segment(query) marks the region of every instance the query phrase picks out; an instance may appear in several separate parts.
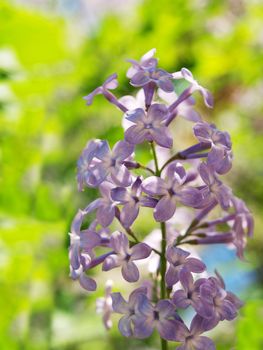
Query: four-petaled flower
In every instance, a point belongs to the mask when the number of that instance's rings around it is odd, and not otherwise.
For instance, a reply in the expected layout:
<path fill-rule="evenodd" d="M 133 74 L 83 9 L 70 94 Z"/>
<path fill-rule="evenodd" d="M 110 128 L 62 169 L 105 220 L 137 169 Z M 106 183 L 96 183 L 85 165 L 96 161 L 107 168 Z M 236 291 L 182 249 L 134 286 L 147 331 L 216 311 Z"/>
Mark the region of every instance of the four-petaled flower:
<path fill-rule="evenodd" d="M 195 135 L 200 142 L 210 144 L 212 150 L 208 154 L 207 163 L 208 161 L 209 166 L 213 168 L 218 174 L 224 174 L 228 172 L 231 168 L 232 164 L 232 149 L 231 151 L 232 146 L 230 137 L 228 133 L 226 132 L 219 131 L 214 124 L 204 123 L 206 122 L 200 122 L 195 125 L 193 129 Z"/>
<path fill-rule="evenodd" d="M 147 293 L 147 288 L 137 288 L 131 293 L 129 297 L 128 302 L 126 302 L 120 293 L 111 293 L 112 301 L 112 307 L 114 312 L 119 313 L 124 315 L 119 321 L 118 326 L 121 333 L 126 337 L 131 337 L 134 333 L 133 329 L 134 323 L 139 316 L 138 309 L 141 298 Z"/>
<path fill-rule="evenodd" d="M 157 59 L 152 56 L 155 54 L 155 49 L 148 51 L 141 59 L 140 62 L 133 60 L 127 60 L 133 65 L 128 71 L 127 76 L 131 79 L 130 84 L 136 87 L 144 87 L 148 84 L 152 83 L 160 88 L 166 92 L 172 92 L 174 89 L 173 83 L 170 81 L 173 79 L 173 75 L 160 68 L 157 68 L 157 63 L 158 63 Z"/>
<path fill-rule="evenodd" d="M 184 268 L 186 272 L 184 273 L 188 273 L 192 272 L 196 273 L 200 273 L 204 271 L 206 267 L 204 263 L 198 259 L 189 257 L 190 253 L 180 248 L 172 246 L 167 247 L 166 256 L 168 263 L 169 261 L 169 266 L 166 273 L 165 278 L 167 286 L 171 287 L 180 280 L 180 271 Z"/>
<path fill-rule="evenodd" d="M 96 154 L 100 148 L 104 148 L 106 143 L 106 141 L 101 141 L 103 140 L 95 139 L 97 140 L 92 140 L 88 142 L 81 155 L 77 163 L 78 175 L 77 173 L 78 188 L 79 190 L 83 190 L 84 186 L 88 186 L 92 185 L 92 182 L 94 182 L 94 177 L 91 170 L 92 166 L 94 166 L 95 158 Z"/>
<path fill-rule="evenodd" d="M 206 282 L 206 278 L 200 278 L 195 281 L 195 283 L 192 275 L 186 268 L 182 268 L 179 273 L 179 279 L 182 285 L 183 289 L 178 289 L 173 295 L 172 300 L 176 307 L 184 309 L 191 305 L 195 310 L 198 314 L 204 317 L 208 317 L 211 316 L 210 309 L 206 307 L 206 300 L 200 297 L 200 288 L 202 284 Z"/>
<path fill-rule="evenodd" d="M 202 179 L 206 185 L 201 187 L 201 191 L 203 195 L 203 202 L 200 203 L 200 205 L 208 205 L 211 201 L 216 200 L 221 206 L 224 210 L 228 209 L 231 203 L 232 195 L 231 189 L 225 185 L 218 179 L 213 170 L 209 165 L 203 162 L 199 167 L 199 172 Z"/>
<path fill-rule="evenodd" d="M 83 211 L 79 210 L 75 216 L 71 225 L 70 240 L 69 256 L 70 260 L 70 277 L 75 280 L 78 279 L 81 286 L 88 291 L 95 291 L 97 286 L 95 281 L 91 278 L 87 276 L 85 272 L 88 268 L 88 266 L 92 259 L 93 255 L 91 250 L 91 246 L 86 246 L 85 236 L 81 235 L 81 227 L 85 214 Z M 99 237 L 95 234 L 91 234 L 90 239 L 95 246 L 99 241 Z"/>
<path fill-rule="evenodd" d="M 237 315 L 237 310 L 244 304 L 232 293 L 230 293 L 225 290 L 225 285 L 220 275 L 220 278 L 210 277 L 207 280 L 207 281 L 200 286 L 200 297 L 206 300 L 206 307 L 208 312 L 210 313 L 209 322 L 215 326 L 219 321 L 228 320 L 233 320 Z"/>
<path fill-rule="evenodd" d="M 234 221 L 232 229 L 234 236 L 233 242 L 237 249 L 237 255 L 240 259 L 244 260 L 244 250 L 246 243 L 247 237 L 252 237 L 254 228 L 254 222 L 252 214 L 251 214 L 243 201 L 236 197 L 232 197 L 232 203 L 235 209 Z"/>
<path fill-rule="evenodd" d="M 204 320 L 200 315 L 196 314 L 192 321 L 189 330 L 183 323 L 179 329 L 181 331 L 177 333 L 177 341 L 178 341 L 182 343 L 177 349 L 178 350 L 215 350 L 215 346 L 212 340 L 207 337 L 203 336 L 200 335 L 207 330 L 205 326 L 203 325 L 205 324 Z"/>
<path fill-rule="evenodd" d="M 112 90 L 116 88 L 117 88 L 118 84 L 117 78 L 117 74 L 111 74 L 102 85 L 98 87 L 93 91 L 91 93 L 84 97 L 82 98 L 85 99 L 87 101 L 87 105 L 91 105 L 95 96 L 99 94 L 107 95 L 104 97 L 107 97 L 108 91 L 108 90 Z"/>
<path fill-rule="evenodd" d="M 133 261 L 147 258 L 151 254 L 151 249 L 148 245 L 144 243 L 140 243 L 135 245 L 131 248 L 129 248 L 129 243 L 128 239 L 126 235 L 120 232 L 116 231 L 111 236 L 110 241 L 110 245 L 113 250 L 115 254 L 113 254 L 106 258 L 104 262 L 102 267 L 103 271 L 107 271 L 119 266 L 121 266 L 121 271 L 124 279 L 129 282 L 136 282 L 139 278 L 139 271 L 137 267 Z"/>
<path fill-rule="evenodd" d="M 96 210 L 96 216 L 98 223 L 105 227 L 109 226 L 112 222 L 115 216 L 115 204 L 110 195 L 113 185 L 109 182 L 104 181 L 99 187 L 100 192 L 101 194 L 101 198 L 99 198 L 90 203 L 85 209 L 85 211 L 87 214 L 95 210 Z"/>
<path fill-rule="evenodd" d="M 126 159 L 130 157 L 134 150 L 134 146 L 126 141 L 118 141 L 111 150 L 107 142 L 96 152 L 96 158 L 98 161 L 92 166 L 90 170 L 92 174 L 93 178 L 90 185 L 93 185 L 93 187 L 99 186 L 103 181 L 108 180 L 112 181 L 115 184 L 121 186 L 129 186 L 131 182 L 131 176 L 128 170 L 124 164 L 123 164 Z"/>
<path fill-rule="evenodd" d="M 150 336 L 153 332 L 154 328 L 156 328 L 160 334 L 161 338 L 168 340 L 176 340 L 177 324 L 178 323 L 177 319 L 178 317 L 175 310 L 175 306 L 168 300 L 159 300 L 154 307 L 145 294 L 143 295 L 140 300 L 138 308 L 138 313 L 141 315 L 135 321 L 134 335 L 138 338 L 146 338 Z"/>
<path fill-rule="evenodd" d="M 105 292 L 104 297 L 98 298 L 96 301 L 96 312 L 102 314 L 102 317 L 105 328 L 108 330 L 112 327 L 112 324 L 111 315 L 113 311 L 112 306 L 112 299 L 111 295 L 112 289 L 112 282 L 113 281 L 109 280 L 106 283 L 105 288 Z"/>
<path fill-rule="evenodd" d="M 181 163 L 177 162 L 172 162 L 167 169 L 166 176 L 165 180 L 159 177 L 153 176 L 149 177 L 143 181 L 142 186 L 144 192 L 152 196 L 156 195 L 161 197 L 154 209 L 154 217 L 156 221 L 164 222 L 171 218 L 174 214 L 176 209 L 176 203 L 178 199 L 185 205 L 193 207 L 198 207 L 202 198 L 201 192 L 197 189 L 189 186 L 185 188 L 185 184 L 187 183 L 188 178 L 185 170 Z"/>
<path fill-rule="evenodd" d="M 190 93 L 192 93 L 196 91 L 199 91 L 203 98 L 204 102 L 207 107 L 212 108 L 213 106 L 213 98 L 210 92 L 205 88 L 200 85 L 194 78 L 191 72 L 186 68 L 182 68 L 180 72 L 177 72 L 173 73 L 173 78 L 176 79 L 180 79 L 184 78 L 189 84 L 190 82 Z"/>
<path fill-rule="evenodd" d="M 138 176 L 132 185 L 130 191 L 126 188 L 121 187 L 117 187 L 111 190 L 111 195 L 113 200 L 119 202 L 117 203 L 124 204 L 120 215 L 120 219 L 124 227 L 130 227 L 139 214 L 139 210 L 140 206 L 149 207 L 153 208 L 156 205 L 157 201 L 156 199 L 150 197 L 144 196 L 140 193 L 142 192 L 141 186 L 142 180 Z"/>
<path fill-rule="evenodd" d="M 125 132 L 125 140 L 132 144 L 139 144 L 144 141 L 148 141 L 150 142 L 154 141 L 161 146 L 167 148 L 171 148 L 173 143 L 169 130 L 165 125 L 165 121 L 168 116 L 168 111 L 167 107 L 163 104 L 153 104 L 146 113 L 142 108 L 138 108 L 132 111 L 127 112 L 126 119 L 130 121 L 135 124 L 129 127 Z"/>

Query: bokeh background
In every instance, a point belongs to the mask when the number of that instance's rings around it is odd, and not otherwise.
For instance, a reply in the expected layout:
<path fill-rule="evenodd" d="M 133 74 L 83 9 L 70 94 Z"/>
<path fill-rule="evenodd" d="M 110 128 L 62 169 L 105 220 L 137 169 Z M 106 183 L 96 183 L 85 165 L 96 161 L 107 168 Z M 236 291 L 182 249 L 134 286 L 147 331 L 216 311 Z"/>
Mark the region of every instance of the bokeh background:
<path fill-rule="evenodd" d="M 261 0 L 56 0 L 0 0 L 0 231 L 0 350 L 49 349 L 85 350 L 158 349 L 158 340 L 154 336 L 146 342 L 122 339 L 115 326 L 108 334 L 104 331 L 100 317 L 95 311 L 95 299 L 103 293 L 103 286 L 94 294 L 88 294 L 68 278 L 68 233 L 71 220 L 78 208 L 83 208 L 95 195 L 94 191 L 76 192 L 76 161 L 89 138 L 107 138 L 112 143 L 122 138 L 121 113 L 98 96 L 92 107 L 87 108 L 82 97 L 102 83 L 109 74 L 118 71 L 120 84 L 118 96 L 132 92 L 125 75 L 128 65 L 125 58 L 138 58 L 152 47 L 156 47 L 161 66 L 171 72 L 188 67 L 203 85 L 211 90 L 215 98 L 215 109 L 209 112 L 199 102 L 197 108 L 207 121 L 215 122 L 217 126 L 231 133 L 235 157 L 233 170 L 224 180 L 234 188 L 235 193 L 246 201 L 256 220 L 255 238 L 249 242 L 246 257 L 249 262 L 239 262 L 233 252 L 217 247 L 205 250 L 204 257 L 211 270 L 216 266 L 226 279 L 228 287 L 246 301 L 239 318 L 233 323 L 223 322 L 211 335 L 216 342 L 218 350 L 263 350 L 263 253 L 262 214 L 263 200 L 263 4 Z M 141 223 L 141 230 L 145 235 L 148 227 Z M 124 292 L 127 286 L 117 282 Z"/>

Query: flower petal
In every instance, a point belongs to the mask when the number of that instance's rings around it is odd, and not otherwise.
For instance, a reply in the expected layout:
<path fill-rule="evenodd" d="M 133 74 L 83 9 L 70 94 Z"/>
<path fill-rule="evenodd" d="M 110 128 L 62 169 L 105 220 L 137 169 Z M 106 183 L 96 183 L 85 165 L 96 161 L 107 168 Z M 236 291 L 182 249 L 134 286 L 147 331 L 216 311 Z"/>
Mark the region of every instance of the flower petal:
<path fill-rule="evenodd" d="M 112 153 L 115 159 L 124 160 L 130 156 L 134 151 L 134 146 L 127 142 L 123 140 L 118 142 L 113 146 Z"/>
<path fill-rule="evenodd" d="M 117 185 L 126 187 L 130 185 L 131 183 L 131 175 L 129 171 L 124 165 L 121 165 L 117 167 L 111 169 L 111 177 L 114 183 Z"/>
<path fill-rule="evenodd" d="M 110 241 L 112 249 L 118 254 L 125 256 L 127 255 L 129 247 L 129 242 L 127 237 L 124 233 L 117 231 L 115 231 L 111 236 Z"/>
<path fill-rule="evenodd" d="M 134 245 L 131 249 L 131 256 L 132 260 L 138 260 L 147 258 L 151 253 L 152 250 L 150 246 L 145 243 L 141 243 Z"/>
<path fill-rule="evenodd" d="M 149 195 L 165 195 L 167 192 L 167 186 L 166 182 L 162 179 L 158 177 L 154 176 L 150 176 L 142 182 L 142 190 Z"/>
<path fill-rule="evenodd" d="M 206 270 L 206 266 L 201 260 L 194 258 L 187 258 L 185 265 L 189 271 L 196 273 L 200 273 Z"/>
<path fill-rule="evenodd" d="M 85 272 L 84 272 L 80 274 L 79 281 L 80 285 L 85 289 L 89 291 L 95 291 L 97 287 L 97 286 L 96 282 L 85 274 Z"/>
<path fill-rule="evenodd" d="M 202 336 L 200 336 L 195 339 L 194 339 L 193 343 L 194 347 L 195 350 L 216 350 L 214 343 L 210 338 Z"/>
<path fill-rule="evenodd" d="M 112 222 L 115 216 L 115 210 L 113 205 L 104 205 L 100 207 L 99 207 L 97 211 L 96 217 L 99 223 L 100 224 L 104 227 L 108 227 Z"/>
<path fill-rule="evenodd" d="M 118 327 L 121 334 L 126 337 L 131 337 L 133 334 L 131 326 L 131 319 L 129 315 L 125 315 L 119 320 Z"/>
<path fill-rule="evenodd" d="M 163 222 L 168 220 L 174 215 L 176 208 L 176 206 L 175 199 L 170 197 L 169 195 L 164 195 L 159 201 L 154 209 L 154 216 L 155 220 L 159 222 Z"/>
<path fill-rule="evenodd" d="M 176 307 L 184 309 L 188 307 L 190 305 L 190 301 L 187 296 L 186 292 L 183 290 L 177 290 L 173 295 L 172 300 Z"/>
<path fill-rule="evenodd" d="M 132 200 L 131 202 L 125 204 L 122 209 L 120 217 L 121 221 L 125 228 L 126 227 L 130 227 L 133 223 L 137 217 L 139 212 L 139 205 Z"/>
<path fill-rule="evenodd" d="M 123 277 L 126 281 L 131 282 L 131 283 L 134 282 L 138 281 L 139 277 L 139 271 L 136 265 L 131 261 L 127 262 L 124 262 L 121 269 Z"/>
<path fill-rule="evenodd" d="M 139 339 L 142 339 L 150 337 L 150 336 L 153 332 L 154 328 L 153 324 L 152 319 L 148 318 L 138 317 L 134 322 L 134 336 Z"/>
<path fill-rule="evenodd" d="M 132 86 L 139 87 L 143 86 L 150 82 L 150 78 L 147 76 L 143 70 L 140 70 L 132 77 L 130 83 Z"/>
<path fill-rule="evenodd" d="M 159 145 L 166 148 L 171 148 L 173 144 L 173 140 L 167 127 L 161 127 L 159 128 L 155 128 L 151 129 L 151 131 L 152 139 Z"/>
<path fill-rule="evenodd" d="M 134 125 L 130 127 L 125 131 L 125 140 L 130 143 L 133 144 L 139 144 L 146 140 L 146 135 L 147 137 L 148 130 L 145 129 L 143 125 Z"/>
<path fill-rule="evenodd" d="M 171 287 L 179 281 L 179 274 L 178 269 L 174 268 L 171 264 L 168 268 L 168 269 L 165 276 L 165 280 L 168 287 Z"/>
<path fill-rule="evenodd" d="M 102 267 L 102 271 L 108 271 L 121 265 L 121 262 L 118 256 L 116 255 L 109 255 L 104 261 Z"/>
<path fill-rule="evenodd" d="M 127 302 L 124 299 L 121 294 L 122 293 L 117 292 L 115 293 L 111 293 L 112 303 L 112 307 L 113 311 L 117 313 L 124 314 L 128 312 L 129 311 L 129 307 Z"/>

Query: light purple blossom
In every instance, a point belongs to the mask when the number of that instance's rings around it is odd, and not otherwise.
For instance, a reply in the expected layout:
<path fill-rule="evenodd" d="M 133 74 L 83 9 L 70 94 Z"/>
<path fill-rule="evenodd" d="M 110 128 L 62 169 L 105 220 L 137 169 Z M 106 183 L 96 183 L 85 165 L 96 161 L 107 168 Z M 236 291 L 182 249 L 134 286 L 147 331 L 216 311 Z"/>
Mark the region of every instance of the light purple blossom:
<path fill-rule="evenodd" d="M 173 78 L 172 74 L 169 73 L 164 70 L 156 67 L 158 62 L 157 59 L 153 58 L 154 52 L 155 54 L 155 48 L 148 52 L 141 58 L 140 62 L 133 60 L 127 60 L 132 63 L 132 67 L 128 71 L 127 76 L 131 78 L 130 84 L 136 87 L 143 87 L 148 84 L 153 83 L 161 89 L 167 92 L 172 92 L 174 89 L 173 83 L 171 81 Z"/>
<path fill-rule="evenodd" d="M 130 121 L 134 124 L 125 131 L 125 140 L 132 144 L 139 144 L 145 141 L 149 141 L 150 142 L 155 141 L 159 145 L 163 147 L 170 148 L 172 147 L 172 139 L 168 129 L 165 125 L 165 120 L 168 115 L 168 111 L 166 106 L 162 104 L 153 104 L 146 113 L 142 108 L 138 108 L 132 111 L 127 112 L 126 119 Z"/>
<path fill-rule="evenodd" d="M 165 179 L 159 177 L 153 176 L 149 177 L 143 181 L 142 185 L 143 191 L 149 195 L 154 196 L 161 196 L 159 201 L 154 210 L 154 217 L 156 221 L 166 221 L 171 218 L 174 214 L 176 209 L 176 204 L 177 200 L 178 200 L 185 205 L 193 207 L 197 207 L 199 205 L 202 198 L 201 192 L 193 187 L 188 186 L 186 187 L 185 185 L 188 179 L 186 172 L 182 164 L 176 161 L 171 163 L 167 168 L 167 171 Z"/>
<path fill-rule="evenodd" d="M 212 108 L 213 106 L 213 98 L 210 92 L 199 84 L 194 78 L 191 72 L 186 68 L 182 68 L 180 72 L 177 72 L 173 74 L 173 78 L 176 79 L 180 79 L 184 78 L 189 84 L 190 82 L 190 94 L 196 91 L 199 91 L 203 98 L 204 102 L 207 107 Z"/>
<path fill-rule="evenodd" d="M 140 60 L 141 61 L 138 61 L 131 59 L 126 60 L 132 64 L 132 66 L 128 69 L 127 73 L 127 77 L 129 78 L 132 78 L 135 74 L 142 70 L 145 71 L 153 71 L 156 69 L 158 62 L 158 61 L 154 56 L 156 52 L 156 50 L 157 49 L 153 48 L 142 56 Z"/>
<path fill-rule="evenodd" d="M 108 330 L 112 327 L 112 323 L 111 316 L 113 311 L 112 306 L 112 299 L 111 295 L 112 289 L 112 281 L 108 280 L 105 285 L 105 292 L 104 297 L 98 298 L 96 301 L 96 311 L 101 314 L 102 314 L 103 323 L 106 329 Z"/>
<path fill-rule="evenodd" d="M 123 165 L 124 161 L 130 157 L 134 150 L 134 146 L 131 144 L 124 141 L 118 141 L 111 150 L 107 142 L 96 153 L 96 158 L 98 161 L 90 168 L 93 178 L 89 185 L 95 187 L 100 185 L 103 181 L 107 180 L 111 181 L 117 185 L 122 186 L 128 186 L 131 182 L 131 176 L 128 170 L 124 164 Z"/>
<path fill-rule="evenodd" d="M 114 312 L 119 313 L 124 315 L 119 321 L 118 326 L 121 333 L 123 335 L 126 337 L 130 337 L 134 335 L 133 328 L 134 323 L 139 316 L 138 309 L 141 298 L 147 293 L 147 288 L 137 288 L 131 293 L 129 297 L 128 302 L 124 300 L 124 299 L 120 293 L 111 293 L 112 301 L 112 307 Z"/>
<path fill-rule="evenodd" d="M 106 141 L 105 141 L 97 139 L 96 140 L 92 140 L 88 142 L 81 155 L 79 159 L 77 164 L 78 170 L 77 180 L 78 182 L 78 188 L 79 190 L 83 190 L 84 186 L 91 186 L 94 181 L 94 177 L 91 170 L 93 166 L 94 166 L 96 162 L 95 158 L 97 153 L 100 149 L 105 147 L 106 143 Z"/>
<path fill-rule="evenodd" d="M 117 74 L 114 74 L 110 75 L 102 85 L 102 86 L 97 87 L 95 90 L 83 98 L 84 99 L 87 101 L 87 105 L 91 105 L 95 96 L 99 94 L 102 94 L 107 95 L 107 90 L 111 90 L 116 88 L 118 87 Z"/>
<path fill-rule="evenodd" d="M 237 256 L 242 260 L 244 260 L 244 251 L 247 241 L 247 237 L 252 237 L 254 228 L 254 222 L 252 214 L 251 214 L 243 201 L 236 197 L 231 198 L 235 209 L 234 220 L 232 230 L 233 234 L 234 232 L 234 237 L 233 242 L 237 249 Z"/>
<path fill-rule="evenodd" d="M 230 137 L 228 133 L 226 132 L 219 131 L 214 124 L 210 124 L 203 122 L 201 123 L 197 123 L 194 127 L 194 133 L 198 140 L 203 143 L 209 143 L 211 147 L 211 150 L 208 155 L 207 161 L 210 167 L 212 167 L 217 173 L 221 174 L 225 174 L 231 169 L 232 165 L 232 152 L 231 148 L 232 146 Z"/>
<path fill-rule="evenodd" d="M 232 196 L 232 192 L 230 188 L 225 185 L 218 179 L 213 170 L 209 165 L 203 162 L 199 167 L 199 172 L 201 177 L 205 184 L 201 189 L 203 196 L 203 201 L 200 205 L 209 205 L 214 199 L 218 202 L 223 209 L 228 209 L 231 203 Z"/>
<path fill-rule="evenodd" d="M 180 271 L 184 268 L 186 272 L 191 273 L 189 272 L 199 273 L 203 272 L 206 267 L 204 263 L 198 259 L 189 257 L 190 253 L 180 248 L 172 246 L 168 246 L 166 253 L 166 258 L 169 263 L 169 266 L 166 273 L 165 278 L 167 286 L 171 287 L 180 280 Z"/>
<path fill-rule="evenodd" d="M 113 250 L 115 254 L 111 255 L 104 260 L 103 267 L 103 271 L 107 271 L 117 267 L 121 266 L 122 275 L 125 280 L 129 282 L 136 282 L 139 278 L 139 272 L 138 268 L 133 261 L 146 258 L 151 254 L 151 248 L 147 244 L 143 243 L 137 244 L 130 248 L 128 239 L 126 235 L 120 232 L 116 231 L 111 236 L 110 245 Z"/>
<path fill-rule="evenodd" d="M 232 293 L 225 291 L 225 286 L 221 276 L 219 278 L 211 277 L 208 278 L 207 281 L 200 286 L 200 296 L 206 300 L 206 306 L 208 313 L 210 313 L 209 318 L 210 322 L 214 325 L 220 321 L 227 320 L 229 321 L 234 319 L 237 315 L 237 310 L 241 307 L 243 303 Z"/>
<path fill-rule="evenodd" d="M 172 297 L 172 300 L 176 307 L 184 309 L 191 305 L 195 310 L 198 314 L 204 317 L 208 317 L 211 316 L 210 309 L 206 307 L 206 300 L 200 297 L 200 288 L 202 284 L 206 282 L 206 278 L 199 278 L 194 282 L 193 275 L 185 268 L 181 268 L 179 274 L 179 279 L 182 285 L 183 289 L 176 290 Z"/>
<path fill-rule="evenodd" d="M 174 116 L 173 118 L 177 115 L 182 117 L 187 120 L 193 122 L 201 122 L 201 118 L 198 112 L 193 109 L 195 102 L 194 98 L 191 96 L 186 99 L 180 103 L 174 111 Z M 162 100 L 169 104 L 173 104 L 178 98 L 177 93 L 173 92 L 168 93 L 160 89 L 159 88 L 158 93 L 158 94 Z"/>
<path fill-rule="evenodd" d="M 215 346 L 213 342 L 210 338 L 203 336 L 200 335 L 207 330 L 203 325 L 204 324 L 203 319 L 200 315 L 196 314 L 192 321 L 189 329 L 184 325 L 183 324 L 180 328 L 180 335 L 178 332 L 178 339 L 182 344 L 176 349 L 179 350 L 215 350 Z"/>
<path fill-rule="evenodd" d="M 149 207 L 153 208 L 156 205 L 157 201 L 156 199 L 142 195 L 142 191 L 141 186 L 142 181 L 140 177 L 137 178 L 132 185 L 130 191 L 126 188 L 121 187 L 117 187 L 111 190 L 111 195 L 113 200 L 123 205 L 120 216 L 120 219 L 124 227 L 130 227 L 139 214 L 139 210 L 140 206 Z"/>
<path fill-rule="evenodd" d="M 111 183 L 104 181 L 99 187 L 99 189 L 101 194 L 101 198 L 99 198 L 90 203 L 85 209 L 85 213 L 89 213 L 93 211 L 96 210 L 96 216 L 98 223 L 105 227 L 109 226 L 112 222 L 115 216 L 115 204 L 110 195 L 113 186 Z"/>
<path fill-rule="evenodd" d="M 175 306 L 168 300 L 159 300 L 154 307 L 145 294 L 143 295 L 139 303 L 138 312 L 141 315 L 135 321 L 134 333 L 137 338 L 148 338 L 152 334 L 154 329 L 156 328 L 162 338 L 168 340 L 176 340 L 176 336 L 178 320 L 176 318 L 178 317 L 175 310 Z"/>
<path fill-rule="evenodd" d="M 101 94 L 124 113 L 124 139 L 116 143 L 111 150 L 107 141 L 93 139 L 87 144 L 78 161 L 78 188 L 82 191 L 86 187 L 97 187 L 101 195 L 76 213 L 71 226 L 69 254 L 71 278 L 78 281 L 85 290 L 92 291 L 96 289 L 96 281 L 87 275 L 89 270 L 101 264 L 103 272 L 119 267 L 125 281 L 132 283 L 138 281 L 146 264 L 150 275 L 140 284 L 148 287 L 134 289 L 127 302 L 120 293 L 111 293 L 111 285 L 107 284 L 104 297 L 97 300 L 98 310 L 102 311 L 105 328 L 110 329 L 112 312 L 120 313 L 119 330 L 125 337 L 148 338 L 156 328 L 161 338 L 162 348 L 167 348 L 167 341 L 181 342 L 177 350 L 215 350 L 214 342 L 201 334 L 215 327 L 221 321 L 234 319 L 243 303 L 232 293 L 227 291 L 222 277 L 216 272 L 216 277 L 199 278 L 193 274 L 203 273 L 207 267 L 201 260 L 191 256 L 189 251 L 179 248 L 184 244 L 190 245 L 228 243 L 236 247 L 238 257 L 244 260 L 244 250 L 247 238 L 253 236 L 254 220 L 244 202 L 233 195 L 232 190 L 217 177 L 228 172 L 232 164 L 232 147 L 229 133 L 218 130 L 215 125 L 204 122 L 194 108 L 195 101 L 192 94 L 199 90 L 207 107 L 212 107 L 213 101 L 211 94 L 197 82 L 190 71 L 184 68 L 172 75 L 157 66 L 158 62 L 153 48 L 138 61 L 129 60 L 132 65 L 127 74 L 133 87 L 141 87 L 136 97 L 128 96 L 117 98 L 110 90 L 117 88 L 117 75 L 113 74 L 99 87 L 84 98 L 89 106 L 96 95 Z M 172 150 L 173 138 L 170 132 L 171 123 L 179 115 L 195 123 L 193 131 L 199 142 L 184 149 L 180 149 L 178 140 L 176 154 Z M 160 223 L 159 229 L 147 223 L 142 232 L 137 232 L 135 221 L 139 215 L 147 212 L 143 207 L 153 208 L 154 220 Z M 144 165 L 144 157 L 134 155 L 135 145 L 146 142 L 141 148 L 148 148 L 154 159 Z M 196 313 L 188 329 L 177 309 L 185 309 L 190 306 Z M 173 79 L 185 79 L 187 86 L 178 97 L 174 91 Z M 111 227 L 115 217 L 126 233 L 116 231 L 111 234 Z M 224 212 L 216 217 L 214 210 L 219 203 Z M 154 230 L 145 238 L 147 227 Z M 177 161 L 181 159 L 185 167 Z"/>

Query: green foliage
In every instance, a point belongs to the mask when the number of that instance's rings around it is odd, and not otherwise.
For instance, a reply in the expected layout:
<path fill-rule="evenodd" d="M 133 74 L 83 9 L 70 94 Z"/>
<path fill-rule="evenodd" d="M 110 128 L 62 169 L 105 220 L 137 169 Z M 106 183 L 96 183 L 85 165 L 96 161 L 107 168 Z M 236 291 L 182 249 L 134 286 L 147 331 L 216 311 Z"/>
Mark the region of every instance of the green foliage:
<path fill-rule="evenodd" d="M 215 120 L 221 128 L 230 130 L 234 142 L 235 160 L 232 176 L 228 178 L 238 194 L 249 202 L 256 215 L 262 211 L 263 188 L 262 183 L 263 133 L 262 70 L 263 55 L 261 30 L 263 15 L 263 5 L 256 1 L 227 1 L 145 0 L 132 15 L 125 15 L 123 19 L 113 15 L 106 16 L 95 31 L 72 49 L 68 33 L 72 36 L 80 34 L 64 18 L 27 9 L 4 0 L 0 1 L 0 140 L 1 144 L 0 161 L 0 285 L 1 291 L 0 349 L 103 349 L 142 348 L 142 343 L 119 338 L 116 326 L 110 334 L 106 335 L 101 325 L 99 316 L 95 316 L 95 295 L 89 297 L 68 279 L 67 254 L 69 223 L 78 207 L 83 207 L 95 196 L 92 190 L 77 195 L 75 179 L 76 160 L 89 138 L 108 138 L 111 144 L 124 136 L 120 124 L 122 115 L 98 96 L 91 109 L 86 108 L 81 97 L 96 87 L 111 73 L 119 71 L 120 94 L 129 93 L 131 89 L 124 75 L 128 65 L 123 62 L 126 58 L 138 58 L 149 49 L 156 47 L 158 56 L 166 70 L 174 71 L 184 66 L 192 69 L 196 77 L 214 93 L 216 103 L 214 112 L 209 112 L 197 103 L 197 108 L 204 114 L 207 120 Z M 249 301 L 237 326 L 237 350 L 261 349 L 263 345 L 260 336 L 263 303 L 259 300 Z M 253 261 L 257 267 L 263 266 L 261 250 L 263 241 L 257 228 Z M 151 228 L 146 210 L 138 226 L 138 230 L 144 236 Z M 158 344 L 154 337 L 144 344 L 148 349 L 154 349 Z M 142 147 L 139 153 L 141 161 L 146 163 L 148 159 L 147 151 Z M 191 138 L 189 126 L 185 139 L 190 144 Z M 222 350 L 231 341 L 226 337 L 226 343 L 217 347 Z"/>

